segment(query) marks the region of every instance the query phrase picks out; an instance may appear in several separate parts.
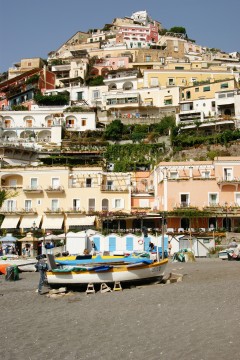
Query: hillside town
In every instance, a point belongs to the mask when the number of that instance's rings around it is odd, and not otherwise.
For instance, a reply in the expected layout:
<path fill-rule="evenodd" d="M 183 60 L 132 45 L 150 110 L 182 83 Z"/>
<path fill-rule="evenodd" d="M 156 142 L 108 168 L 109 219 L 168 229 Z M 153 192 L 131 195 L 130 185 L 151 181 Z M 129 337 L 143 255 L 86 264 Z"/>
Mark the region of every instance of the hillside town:
<path fill-rule="evenodd" d="M 239 141 L 240 135 L 240 92 L 239 88 L 240 52 L 226 53 L 219 49 L 205 47 L 188 38 L 185 27 L 164 28 L 160 22 L 152 19 L 146 11 L 138 11 L 128 17 L 118 18 L 98 29 L 75 33 L 58 48 L 49 52 L 47 59 L 37 58 L 23 58 L 0 76 L 0 139 L 1 169 L 0 173 L 1 191 L 0 210 L 2 235 L 13 232 L 16 236 L 33 230 L 37 235 L 94 229 L 107 234 L 111 232 L 120 233 L 165 232 L 169 234 L 200 234 L 212 237 L 211 232 L 240 232 L 240 156 L 229 156 L 226 144 L 231 140 Z M 208 155 L 191 158 L 189 149 L 176 162 L 173 149 L 184 150 L 183 142 L 199 134 L 208 142 Z M 225 151 L 215 153 L 210 148 L 222 135 Z M 118 135 L 106 137 L 114 127 Z M 144 136 L 140 136 L 143 126 L 146 131 Z M 196 141 L 191 146 L 199 151 Z M 164 131 L 160 131 L 162 124 L 166 124 Z"/>

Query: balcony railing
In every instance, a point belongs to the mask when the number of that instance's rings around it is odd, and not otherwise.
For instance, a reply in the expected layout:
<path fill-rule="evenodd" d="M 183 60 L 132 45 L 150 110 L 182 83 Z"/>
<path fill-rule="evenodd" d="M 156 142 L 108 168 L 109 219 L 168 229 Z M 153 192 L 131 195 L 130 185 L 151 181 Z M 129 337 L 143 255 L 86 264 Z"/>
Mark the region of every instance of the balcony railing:
<path fill-rule="evenodd" d="M 32 214 L 36 214 L 37 212 L 37 210 L 33 208 L 20 208 L 8 207 L 10 208 L 6 207 L 2 207 L 1 209 L 0 207 L 0 214 L 26 214 L 24 213 Z"/>
<path fill-rule="evenodd" d="M 126 187 L 122 186 L 123 187 L 119 186 L 115 186 L 103 185 L 101 187 L 101 191 L 108 192 L 127 192 L 130 190 Z"/>
<path fill-rule="evenodd" d="M 43 212 L 46 213 L 57 213 L 62 214 L 64 210 L 61 208 L 48 208 Z"/>
<path fill-rule="evenodd" d="M 77 214 L 81 213 L 85 213 L 86 212 L 80 209 L 82 208 L 76 207 L 71 207 L 73 208 L 69 208 L 63 212 L 68 213 L 79 213 Z"/>
<path fill-rule="evenodd" d="M 25 192 L 39 193 L 43 192 L 43 190 L 41 186 L 26 186 L 28 187 L 24 187 L 23 190 Z"/>
<path fill-rule="evenodd" d="M 47 192 L 63 192 L 65 191 L 63 186 L 50 186 L 46 189 L 44 190 Z"/>

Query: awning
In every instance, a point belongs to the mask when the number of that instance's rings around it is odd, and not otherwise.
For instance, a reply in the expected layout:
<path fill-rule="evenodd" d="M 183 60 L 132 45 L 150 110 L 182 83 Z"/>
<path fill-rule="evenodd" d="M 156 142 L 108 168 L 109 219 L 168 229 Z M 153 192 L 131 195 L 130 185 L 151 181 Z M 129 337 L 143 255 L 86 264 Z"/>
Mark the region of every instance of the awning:
<path fill-rule="evenodd" d="M 2 229 L 6 229 L 10 228 L 8 229 L 16 228 L 18 224 L 20 217 L 21 216 L 14 216 L 8 215 L 10 216 L 5 216 L 5 217 L 2 223 L 1 227 Z"/>
<path fill-rule="evenodd" d="M 167 95 L 169 96 L 164 96 L 164 100 L 171 100 L 172 99 L 172 95 Z"/>
<path fill-rule="evenodd" d="M 40 223 L 41 219 L 41 216 L 34 215 L 32 216 L 24 216 L 22 220 L 21 219 L 20 228 L 24 229 L 25 228 L 29 228 L 33 227 L 33 225 L 34 221 L 36 225 L 35 226 L 39 228 Z"/>
<path fill-rule="evenodd" d="M 44 216 L 43 219 L 42 229 L 62 229 L 63 221 L 64 220 L 63 216 L 57 215 L 58 216 L 51 215 L 53 216 L 48 215 L 46 216 Z"/>
<path fill-rule="evenodd" d="M 83 216 L 85 217 L 78 215 L 69 215 L 67 218 L 67 225 L 68 227 L 73 226 L 94 226 L 95 216 Z"/>

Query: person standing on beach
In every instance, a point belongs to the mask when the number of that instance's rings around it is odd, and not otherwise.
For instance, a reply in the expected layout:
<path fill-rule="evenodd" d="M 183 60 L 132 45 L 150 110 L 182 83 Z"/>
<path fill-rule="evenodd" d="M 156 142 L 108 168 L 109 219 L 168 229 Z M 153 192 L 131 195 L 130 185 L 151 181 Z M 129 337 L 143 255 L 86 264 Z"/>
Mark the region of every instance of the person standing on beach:
<path fill-rule="evenodd" d="M 42 288 L 47 278 L 46 277 L 46 272 L 48 269 L 47 263 L 45 261 L 46 256 L 44 255 L 38 255 L 36 258 L 38 261 L 35 265 L 37 271 L 39 272 L 40 276 L 39 280 L 38 289 L 37 290 L 38 294 L 42 294 Z"/>

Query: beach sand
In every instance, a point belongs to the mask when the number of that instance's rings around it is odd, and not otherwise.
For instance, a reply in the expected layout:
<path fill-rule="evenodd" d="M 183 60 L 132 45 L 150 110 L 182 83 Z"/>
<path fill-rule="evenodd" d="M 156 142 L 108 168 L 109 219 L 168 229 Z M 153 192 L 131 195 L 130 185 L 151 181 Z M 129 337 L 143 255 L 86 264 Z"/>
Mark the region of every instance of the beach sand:
<path fill-rule="evenodd" d="M 183 281 L 171 284 L 156 284 L 140 286 L 104 294 L 99 293 L 88 295 L 84 292 L 78 292 L 58 298 L 49 298 L 45 295 L 38 295 L 36 291 L 39 277 L 39 273 L 21 273 L 19 281 L 11 282 L 5 281 L 4 276 L 0 276 L 1 340 L 0 353 L 3 360 L 40 359 L 82 360 L 148 359 L 182 359 L 211 360 L 232 358 L 239 359 L 240 291 L 239 281 L 240 269 L 240 262 L 231 262 L 218 259 L 197 259 L 195 263 L 168 263 L 166 275 L 171 272 L 183 274 Z"/>

